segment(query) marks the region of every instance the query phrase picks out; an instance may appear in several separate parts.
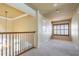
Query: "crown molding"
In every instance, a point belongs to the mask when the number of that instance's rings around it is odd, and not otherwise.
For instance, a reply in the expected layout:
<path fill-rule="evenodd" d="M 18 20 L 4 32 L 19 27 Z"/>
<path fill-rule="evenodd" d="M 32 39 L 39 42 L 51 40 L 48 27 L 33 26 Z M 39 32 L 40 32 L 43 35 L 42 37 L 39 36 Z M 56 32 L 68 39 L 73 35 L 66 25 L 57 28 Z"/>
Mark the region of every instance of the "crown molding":
<path fill-rule="evenodd" d="M 10 20 L 11 20 L 11 18 L 7 18 L 3 16 L 0 16 L 0 20 L 1 19 L 7 20 L 5 19 Z"/>
<path fill-rule="evenodd" d="M 1 19 L 7 20 L 5 19 L 12 21 L 12 20 L 16 20 L 26 16 L 28 16 L 28 14 L 22 14 L 22 15 L 12 18 L 8 18 L 7 16 L 7 18 L 3 16 L 0 16 L 0 20 Z"/>
<path fill-rule="evenodd" d="M 12 20 L 16 20 L 26 16 L 28 16 L 28 14 L 24 14 L 19 16 L 18 16 L 14 18 L 12 18 Z"/>

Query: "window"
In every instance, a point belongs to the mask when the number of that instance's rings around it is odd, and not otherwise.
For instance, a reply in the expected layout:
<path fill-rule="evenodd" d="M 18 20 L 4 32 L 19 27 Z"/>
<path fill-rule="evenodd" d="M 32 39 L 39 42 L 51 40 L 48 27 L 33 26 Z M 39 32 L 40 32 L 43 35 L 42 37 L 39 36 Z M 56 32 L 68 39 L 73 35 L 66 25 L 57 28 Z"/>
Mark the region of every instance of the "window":
<path fill-rule="evenodd" d="M 69 30 L 69 24 L 54 24 L 54 34 L 59 35 L 69 35 L 69 32 L 68 34 Z"/>

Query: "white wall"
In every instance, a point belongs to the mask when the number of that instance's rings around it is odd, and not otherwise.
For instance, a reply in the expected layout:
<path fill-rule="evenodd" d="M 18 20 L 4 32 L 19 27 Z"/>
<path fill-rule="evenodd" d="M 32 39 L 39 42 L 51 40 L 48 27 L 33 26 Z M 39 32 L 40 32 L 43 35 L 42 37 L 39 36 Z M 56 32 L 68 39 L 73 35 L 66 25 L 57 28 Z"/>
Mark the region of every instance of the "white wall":
<path fill-rule="evenodd" d="M 79 11 L 79 7 L 74 15 L 73 15 L 71 23 L 71 34 L 73 42 L 74 43 L 76 44 L 76 47 L 79 47 L 79 14 L 77 12 Z"/>
<path fill-rule="evenodd" d="M 47 20 L 49 19 L 47 19 L 38 12 L 38 45 L 41 46 L 39 45 L 43 44 L 49 40 L 50 40 L 51 32 L 51 23 Z"/>

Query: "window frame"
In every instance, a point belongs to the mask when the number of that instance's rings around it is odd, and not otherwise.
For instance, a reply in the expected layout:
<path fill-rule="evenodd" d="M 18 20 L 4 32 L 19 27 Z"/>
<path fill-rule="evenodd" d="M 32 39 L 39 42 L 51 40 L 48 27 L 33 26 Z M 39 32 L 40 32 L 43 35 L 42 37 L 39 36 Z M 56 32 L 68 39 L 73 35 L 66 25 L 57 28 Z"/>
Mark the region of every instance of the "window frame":
<path fill-rule="evenodd" d="M 63 23 L 61 24 L 53 24 L 53 33 L 54 35 L 65 36 L 69 36 L 69 23 Z M 61 25 L 65 25 L 63 26 L 68 25 L 68 29 L 60 29 L 60 34 L 54 34 L 54 26 L 58 26 L 56 25 L 60 25 L 61 28 Z M 64 34 L 66 33 L 62 34 L 61 35 L 61 30 L 68 30 L 68 35 Z M 55 29 L 57 30 L 59 29 Z M 58 31 L 56 31 L 56 32 L 57 32 Z"/>

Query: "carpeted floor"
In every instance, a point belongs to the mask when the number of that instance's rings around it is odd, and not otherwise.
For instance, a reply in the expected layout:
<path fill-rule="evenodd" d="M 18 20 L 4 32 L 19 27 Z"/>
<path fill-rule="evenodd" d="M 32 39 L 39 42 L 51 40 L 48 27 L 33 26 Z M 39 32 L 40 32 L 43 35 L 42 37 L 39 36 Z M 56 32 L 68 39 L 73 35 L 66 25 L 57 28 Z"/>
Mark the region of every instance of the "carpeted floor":
<path fill-rule="evenodd" d="M 38 48 L 36 48 L 32 49 L 27 52 L 26 52 L 20 56 L 79 56 L 79 49 L 75 48 L 74 44 L 72 44 L 72 42 L 63 41 L 55 40 L 51 40 L 47 42 L 46 42 Z"/>

